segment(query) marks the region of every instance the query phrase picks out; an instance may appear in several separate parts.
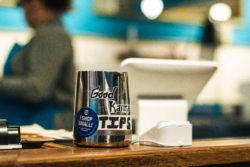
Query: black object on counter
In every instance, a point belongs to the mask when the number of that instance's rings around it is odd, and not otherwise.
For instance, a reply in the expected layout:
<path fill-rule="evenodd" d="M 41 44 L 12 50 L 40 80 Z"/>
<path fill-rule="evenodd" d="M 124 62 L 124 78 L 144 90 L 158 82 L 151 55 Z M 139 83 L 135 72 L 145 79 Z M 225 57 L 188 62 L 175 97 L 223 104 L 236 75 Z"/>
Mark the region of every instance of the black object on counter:
<path fill-rule="evenodd" d="M 20 127 L 18 126 L 8 126 L 8 121 L 5 119 L 0 119 L 0 150 L 3 149 L 21 149 L 22 147 L 21 142 L 20 144 L 21 139 L 20 134 Z"/>

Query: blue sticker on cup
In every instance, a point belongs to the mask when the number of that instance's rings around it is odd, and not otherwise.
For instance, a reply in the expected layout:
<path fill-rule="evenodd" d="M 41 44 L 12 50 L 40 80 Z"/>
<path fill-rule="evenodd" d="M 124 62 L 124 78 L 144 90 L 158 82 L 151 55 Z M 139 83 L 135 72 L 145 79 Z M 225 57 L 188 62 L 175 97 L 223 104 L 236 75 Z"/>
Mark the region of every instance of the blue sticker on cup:
<path fill-rule="evenodd" d="M 78 113 L 76 119 L 76 126 L 79 133 L 82 137 L 88 137 L 92 135 L 97 131 L 99 123 L 99 120 L 97 115 L 92 109 L 88 108 L 81 108 Z"/>

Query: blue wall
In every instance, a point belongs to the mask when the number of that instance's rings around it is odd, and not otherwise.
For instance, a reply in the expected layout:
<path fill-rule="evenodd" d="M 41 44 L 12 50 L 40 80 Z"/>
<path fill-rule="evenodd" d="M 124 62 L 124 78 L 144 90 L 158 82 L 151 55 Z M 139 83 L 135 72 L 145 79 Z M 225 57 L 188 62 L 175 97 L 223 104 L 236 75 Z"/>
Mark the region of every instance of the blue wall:
<path fill-rule="evenodd" d="M 0 7 L 0 29 L 5 30 L 24 30 L 28 27 L 27 26 L 23 17 L 23 12 L 20 8 L 16 7 Z"/>
<path fill-rule="evenodd" d="M 93 1 L 89 0 L 73 0 L 73 10 L 68 13 L 64 16 L 63 20 L 68 31 L 73 35 L 94 35 L 111 37 L 118 38 L 125 38 L 126 36 L 128 26 L 132 24 L 137 26 L 138 30 L 138 35 L 140 39 L 153 39 L 170 40 L 168 39 L 190 41 L 194 42 L 200 39 L 202 28 L 198 26 L 194 25 L 176 24 L 160 22 L 148 21 L 141 21 L 130 19 L 125 19 L 105 17 L 95 15 L 94 10 Z M 22 10 L 18 7 L 0 7 L 0 28 L 4 30 L 4 29 L 19 30 L 26 30 L 27 26 L 23 17 Z"/>
<path fill-rule="evenodd" d="M 233 43 L 237 45 L 250 45 L 250 9 L 250 1 L 248 0 L 242 0 L 244 5 L 242 5 L 242 10 L 243 20 L 242 24 L 235 28 L 234 33 L 234 38 Z"/>
<path fill-rule="evenodd" d="M 199 42 L 203 31 L 202 27 L 192 24 L 182 24 L 161 22 L 151 21 L 146 21 L 130 19 L 124 19 L 107 17 L 97 16 L 94 12 L 93 0 L 73 0 L 73 10 L 68 13 L 63 17 L 63 21 L 68 31 L 73 35 L 83 35 L 104 36 L 109 37 L 120 38 L 124 39 L 126 37 L 127 29 L 131 24 L 136 25 L 138 29 L 138 33 L 139 39 L 175 40 L 179 40 L 193 42 Z M 22 31 L 27 29 L 27 25 L 24 20 L 22 10 L 18 7 L 0 7 L 0 29 L 5 30 L 9 30 Z M 246 45 L 250 44 L 250 35 L 249 31 L 250 23 L 250 12 L 248 12 L 247 7 L 250 7 L 250 0 L 243 0 L 244 5 L 244 24 L 242 27 L 238 27 L 234 32 L 234 44 L 239 44 Z"/>
<path fill-rule="evenodd" d="M 194 25 L 175 24 L 169 23 L 150 21 L 145 21 L 139 20 L 114 18 L 95 15 L 94 10 L 93 1 L 85 0 L 74 0 L 74 10 L 66 15 L 64 19 L 67 29 L 73 34 L 96 35 L 112 37 L 125 38 L 126 36 L 128 26 L 132 24 L 137 26 L 138 30 L 138 35 L 140 39 L 173 39 L 189 41 L 195 41 L 199 40 L 202 32 L 202 28 L 198 26 Z"/>

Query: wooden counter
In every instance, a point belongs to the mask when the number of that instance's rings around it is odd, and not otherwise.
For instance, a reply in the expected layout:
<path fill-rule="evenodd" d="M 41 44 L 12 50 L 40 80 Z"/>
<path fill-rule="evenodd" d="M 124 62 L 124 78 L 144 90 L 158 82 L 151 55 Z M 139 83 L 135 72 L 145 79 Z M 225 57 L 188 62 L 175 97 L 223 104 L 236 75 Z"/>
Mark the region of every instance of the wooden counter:
<path fill-rule="evenodd" d="M 200 166 L 220 164 L 228 164 L 225 166 L 242 166 L 250 164 L 250 138 L 235 139 L 231 138 L 232 139 L 202 140 L 193 141 L 193 145 L 189 147 L 155 147 L 139 145 L 135 144 L 128 147 L 120 148 L 91 148 L 77 147 L 68 145 L 51 143 L 44 143 L 44 148 L 15 150 L 0 150 L 0 166 L 33 166 L 37 167 L 42 166 L 53 166 L 62 167 L 71 166 L 69 167 L 78 166 L 107 166 L 111 167 L 112 166 L 116 167 L 125 166 L 127 167 L 132 166 L 168 166 L 170 167 L 175 166 L 179 167 L 184 166 Z"/>

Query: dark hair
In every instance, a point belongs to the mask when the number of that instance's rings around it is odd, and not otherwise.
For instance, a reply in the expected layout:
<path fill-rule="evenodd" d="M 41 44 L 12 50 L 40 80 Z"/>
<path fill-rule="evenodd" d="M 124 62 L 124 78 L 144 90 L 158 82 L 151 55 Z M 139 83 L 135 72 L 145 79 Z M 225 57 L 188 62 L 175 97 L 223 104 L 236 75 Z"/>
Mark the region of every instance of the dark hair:
<path fill-rule="evenodd" d="M 45 6 L 46 8 L 59 12 L 65 12 L 71 9 L 72 8 L 71 4 L 71 0 L 40 0 Z M 23 3 L 28 2 L 28 3 L 32 0 L 18 0 L 17 4 L 18 6 L 22 6 Z"/>
<path fill-rule="evenodd" d="M 41 0 L 47 8 L 60 12 L 64 12 L 69 10 L 70 8 L 71 10 L 71 0 Z"/>

